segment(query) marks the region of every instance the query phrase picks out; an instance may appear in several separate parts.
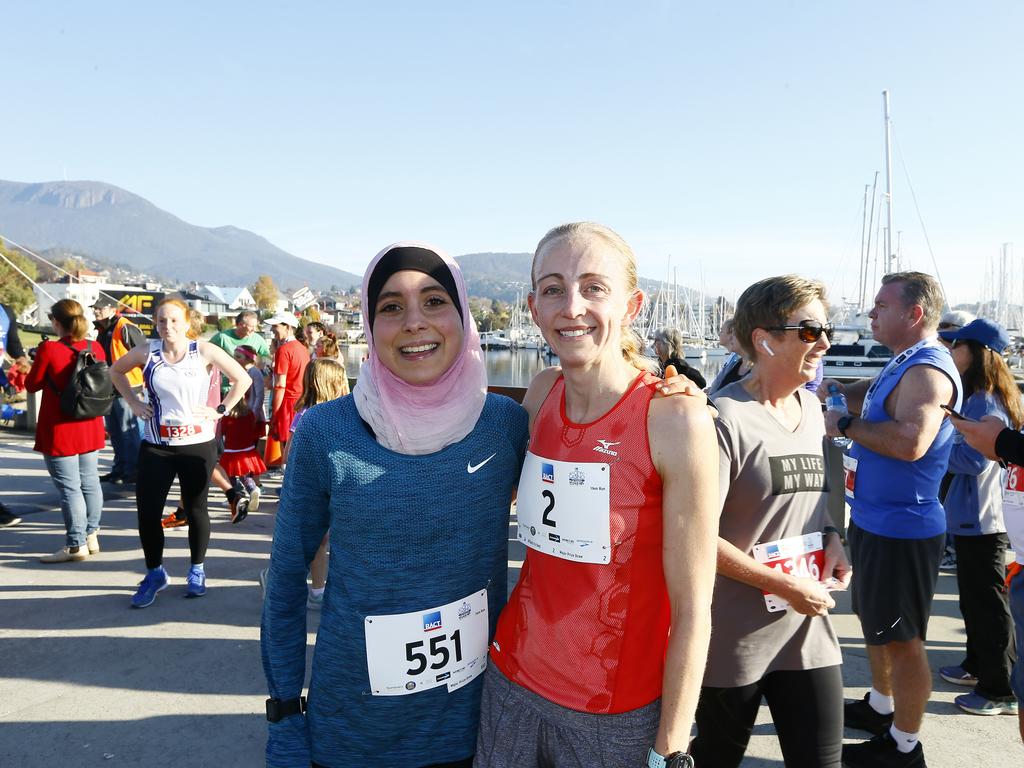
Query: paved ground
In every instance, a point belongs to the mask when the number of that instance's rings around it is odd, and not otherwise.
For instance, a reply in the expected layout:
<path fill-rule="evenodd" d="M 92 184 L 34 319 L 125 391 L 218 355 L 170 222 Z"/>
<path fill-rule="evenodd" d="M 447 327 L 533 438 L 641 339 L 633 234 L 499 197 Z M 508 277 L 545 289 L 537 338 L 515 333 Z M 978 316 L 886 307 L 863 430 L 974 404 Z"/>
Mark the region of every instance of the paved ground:
<path fill-rule="evenodd" d="M 41 565 L 36 558 L 63 545 L 63 526 L 55 492 L 28 434 L 0 430 L 0 499 L 25 521 L 0 533 L 0 766 L 27 768 L 60 765 L 89 766 L 257 766 L 263 763 L 265 688 L 259 654 L 260 589 L 257 572 L 267 564 L 275 498 L 238 526 L 231 526 L 222 500 L 212 502 L 213 532 L 207 567 L 210 593 L 200 600 L 182 600 L 188 557 L 184 528 L 168 534 L 166 565 L 173 583 L 148 610 L 130 610 L 127 602 L 144 570 L 135 527 L 134 498 L 112 492 L 106 500 L 101 537 L 102 553 L 81 564 Z M 1024 757 L 1014 717 L 983 718 L 960 713 L 951 702 L 960 690 L 937 678 L 922 734 L 930 767 L 1017 765 Z M 928 648 L 932 668 L 960 661 L 964 639 L 953 575 L 941 576 Z M 861 697 L 868 684 L 867 663 L 855 623 L 844 600 L 834 614 L 843 647 L 848 697 Z M 764 707 L 744 767 L 783 765 Z M 510 568 L 515 572 L 523 552 L 514 541 L 510 549 Z M 318 616 L 312 613 L 309 624 L 311 646 Z"/>

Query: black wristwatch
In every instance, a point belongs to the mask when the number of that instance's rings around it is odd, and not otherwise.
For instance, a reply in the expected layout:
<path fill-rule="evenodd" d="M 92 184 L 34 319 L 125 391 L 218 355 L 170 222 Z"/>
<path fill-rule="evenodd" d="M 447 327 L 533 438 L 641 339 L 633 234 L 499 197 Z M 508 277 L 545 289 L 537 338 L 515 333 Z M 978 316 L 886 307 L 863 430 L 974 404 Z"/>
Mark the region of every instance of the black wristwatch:
<path fill-rule="evenodd" d="M 844 438 L 848 437 L 846 431 L 852 423 L 855 417 L 848 414 L 839 418 L 836 424 L 837 430 L 841 433 Z"/>
<path fill-rule="evenodd" d="M 223 415 L 226 413 L 227 409 L 224 403 L 219 403 L 215 409 L 218 414 Z"/>
<path fill-rule="evenodd" d="M 694 768 L 695 764 L 692 757 L 688 754 L 678 751 L 672 753 L 666 756 L 662 756 L 650 747 L 646 764 L 650 768 Z"/>
<path fill-rule="evenodd" d="M 266 701 L 266 719 L 272 723 L 276 723 L 285 718 L 295 714 L 304 713 L 306 710 L 306 699 L 303 695 L 294 699 L 284 700 L 269 698 Z"/>

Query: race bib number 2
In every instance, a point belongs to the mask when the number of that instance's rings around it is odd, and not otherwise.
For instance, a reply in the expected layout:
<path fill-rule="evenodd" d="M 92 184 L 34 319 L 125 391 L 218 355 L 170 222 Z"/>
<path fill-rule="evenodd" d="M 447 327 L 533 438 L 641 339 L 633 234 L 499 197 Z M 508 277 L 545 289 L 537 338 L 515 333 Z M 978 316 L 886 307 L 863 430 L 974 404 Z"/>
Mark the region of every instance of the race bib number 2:
<path fill-rule="evenodd" d="M 544 458 L 528 452 L 522 470 L 517 499 L 518 539 L 534 550 L 571 561 L 599 564 L 609 564 L 611 556 L 609 465 L 602 462 L 567 462 Z"/>
<path fill-rule="evenodd" d="M 753 546 L 753 554 L 756 561 L 797 578 L 811 578 L 819 581 L 824 565 L 823 538 L 821 531 L 792 537 Z M 784 611 L 789 605 L 788 601 L 775 594 L 763 592 L 767 611 L 772 612 Z"/>
<path fill-rule="evenodd" d="M 366 652 L 370 685 L 373 695 L 386 696 L 406 695 L 445 685 L 451 693 L 476 678 L 486 668 L 489 632 L 487 594 L 485 589 L 443 606 L 403 614 L 368 616 L 364 620 Z"/>

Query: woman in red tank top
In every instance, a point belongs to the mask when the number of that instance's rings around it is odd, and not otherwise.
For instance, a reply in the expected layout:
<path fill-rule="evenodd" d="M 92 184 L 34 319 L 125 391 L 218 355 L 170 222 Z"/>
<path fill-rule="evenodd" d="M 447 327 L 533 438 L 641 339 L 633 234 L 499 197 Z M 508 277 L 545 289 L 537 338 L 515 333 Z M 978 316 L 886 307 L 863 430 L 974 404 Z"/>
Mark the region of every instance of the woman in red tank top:
<path fill-rule="evenodd" d="M 555 227 L 541 241 L 533 258 L 531 313 L 562 365 L 537 375 L 523 402 L 530 416 L 531 442 L 517 492 L 518 538 L 529 547 L 519 581 L 499 620 L 485 683 L 476 765 L 491 768 L 538 765 L 690 766 L 686 753 L 709 642 L 718 512 L 717 445 L 711 415 L 701 398 L 652 398 L 657 384 L 654 361 L 641 355 L 642 341 L 630 326 L 643 307 L 634 254 L 620 236 L 600 224 L 578 223 Z"/>

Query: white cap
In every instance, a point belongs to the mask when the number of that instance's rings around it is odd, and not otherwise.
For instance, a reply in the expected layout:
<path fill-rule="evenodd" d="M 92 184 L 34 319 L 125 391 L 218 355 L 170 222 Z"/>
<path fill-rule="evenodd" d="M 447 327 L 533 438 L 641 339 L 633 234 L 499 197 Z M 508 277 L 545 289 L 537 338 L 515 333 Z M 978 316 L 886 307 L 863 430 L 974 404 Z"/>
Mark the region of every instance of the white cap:
<path fill-rule="evenodd" d="M 298 319 L 293 315 L 289 313 L 284 313 L 282 314 L 276 315 L 263 321 L 265 325 L 269 325 L 286 324 L 292 326 L 293 328 L 297 328 L 299 324 Z"/>
<path fill-rule="evenodd" d="M 961 310 L 957 310 L 945 313 L 942 317 L 939 324 L 941 330 L 955 329 L 962 328 L 976 319 L 975 315 L 967 311 Z"/>

